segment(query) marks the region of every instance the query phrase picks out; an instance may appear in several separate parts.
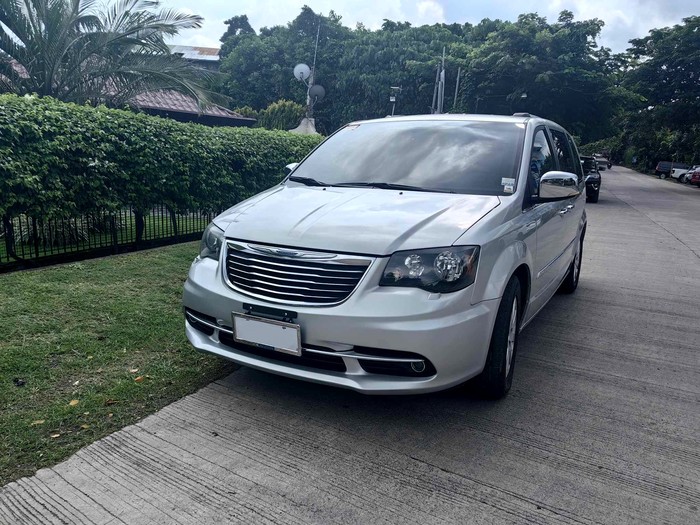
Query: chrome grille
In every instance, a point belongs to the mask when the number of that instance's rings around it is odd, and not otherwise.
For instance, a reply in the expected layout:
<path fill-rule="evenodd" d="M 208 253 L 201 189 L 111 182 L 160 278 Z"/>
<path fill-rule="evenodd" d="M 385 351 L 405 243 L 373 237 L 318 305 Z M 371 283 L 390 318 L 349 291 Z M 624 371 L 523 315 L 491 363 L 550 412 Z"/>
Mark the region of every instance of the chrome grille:
<path fill-rule="evenodd" d="M 240 292 L 275 302 L 314 305 L 325 305 L 336 304 L 346 299 L 353 291 L 365 273 L 372 260 L 362 257 L 279 249 L 245 244 L 236 242 L 227 242 L 226 274 L 229 285 Z"/>

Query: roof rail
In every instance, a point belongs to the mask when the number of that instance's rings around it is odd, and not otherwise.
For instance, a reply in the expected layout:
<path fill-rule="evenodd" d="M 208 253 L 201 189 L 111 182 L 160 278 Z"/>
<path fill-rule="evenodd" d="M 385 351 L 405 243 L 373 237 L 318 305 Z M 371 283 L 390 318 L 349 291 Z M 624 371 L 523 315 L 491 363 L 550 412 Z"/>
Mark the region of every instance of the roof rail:
<path fill-rule="evenodd" d="M 525 112 L 517 112 L 513 114 L 513 116 L 520 117 L 532 117 L 534 116 L 529 113 Z"/>

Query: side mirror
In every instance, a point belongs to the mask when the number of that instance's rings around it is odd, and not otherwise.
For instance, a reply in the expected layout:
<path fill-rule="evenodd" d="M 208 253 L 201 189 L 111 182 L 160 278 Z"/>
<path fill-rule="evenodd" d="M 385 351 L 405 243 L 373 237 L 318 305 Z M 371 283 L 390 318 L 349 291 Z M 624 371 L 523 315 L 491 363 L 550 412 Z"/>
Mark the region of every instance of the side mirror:
<path fill-rule="evenodd" d="M 539 201 L 555 201 L 575 197 L 581 194 L 578 183 L 578 177 L 571 173 L 559 171 L 550 171 L 541 177 L 539 183 Z"/>
<path fill-rule="evenodd" d="M 300 164 L 298 163 L 291 163 L 287 165 L 286 165 L 284 169 L 284 173 L 286 177 L 287 176 Z"/>

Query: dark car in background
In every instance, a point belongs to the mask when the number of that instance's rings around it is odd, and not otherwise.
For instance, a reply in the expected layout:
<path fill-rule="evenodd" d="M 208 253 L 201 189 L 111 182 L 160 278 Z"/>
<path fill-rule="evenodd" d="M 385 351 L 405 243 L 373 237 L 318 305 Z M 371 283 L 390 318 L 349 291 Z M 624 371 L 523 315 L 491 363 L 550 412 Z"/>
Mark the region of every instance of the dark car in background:
<path fill-rule="evenodd" d="M 665 179 L 669 177 L 673 169 L 676 168 L 689 169 L 690 165 L 678 162 L 666 161 L 659 161 L 655 169 L 655 175 L 662 179 Z"/>
<path fill-rule="evenodd" d="M 593 156 L 580 156 L 581 162 L 583 168 L 585 180 L 587 202 L 595 203 L 598 202 L 602 178 L 599 169 L 598 159 Z"/>

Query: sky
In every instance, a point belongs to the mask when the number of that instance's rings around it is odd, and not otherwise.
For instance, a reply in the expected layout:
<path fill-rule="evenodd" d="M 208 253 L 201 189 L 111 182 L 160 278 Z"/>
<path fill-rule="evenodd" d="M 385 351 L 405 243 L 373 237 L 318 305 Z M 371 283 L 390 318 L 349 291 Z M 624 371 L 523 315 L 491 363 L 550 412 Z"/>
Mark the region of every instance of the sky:
<path fill-rule="evenodd" d="M 560 11 L 567 9 L 573 12 L 576 20 L 599 18 L 606 23 L 597 44 L 610 48 L 615 52 L 622 52 L 627 48 L 629 39 L 647 36 L 650 29 L 680 24 L 685 16 L 700 15 L 700 0 L 448 0 L 234 0 L 160 0 L 163 6 L 203 16 L 205 20 L 202 29 L 185 31 L 173 39 L 173 44 L 220 47 L 219 39 L 226 29 L 224 21 L 233 16 L 246 14 L 255 29 L 287 24 L 298 15 L 303 5 L 309 5 L 315 12 L 326 14 L 331 10 L 342 16 L 342 24 L 354 28 L 359 21 L 370 29 L 378 29 L 385 18 L 395 21 L 408 21 L 415 25 L 439 23 L 477 23 L 484 18 L 516 21 L 518 14 L 534 12 L 546 17 L 549 22 L 555 22 Z"/>

